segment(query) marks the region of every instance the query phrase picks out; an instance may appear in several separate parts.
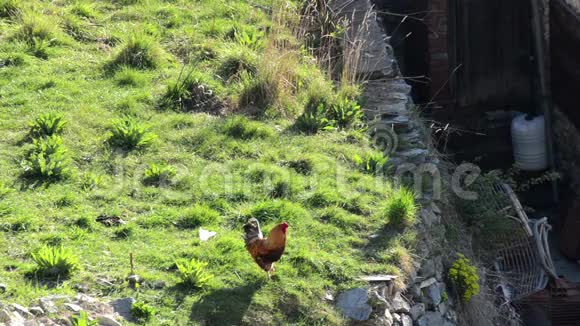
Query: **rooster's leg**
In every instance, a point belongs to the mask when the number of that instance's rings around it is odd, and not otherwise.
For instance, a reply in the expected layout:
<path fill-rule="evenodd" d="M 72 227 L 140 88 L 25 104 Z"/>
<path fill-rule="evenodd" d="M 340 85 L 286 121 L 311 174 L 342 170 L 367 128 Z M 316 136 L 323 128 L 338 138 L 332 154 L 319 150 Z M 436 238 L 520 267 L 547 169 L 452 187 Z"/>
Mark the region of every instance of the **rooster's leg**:
<path fill-rule="evenodd" d="M 268 278 L 270 281 L 271 279 L 271 272 L 269 271 L 267 272 Z"/>

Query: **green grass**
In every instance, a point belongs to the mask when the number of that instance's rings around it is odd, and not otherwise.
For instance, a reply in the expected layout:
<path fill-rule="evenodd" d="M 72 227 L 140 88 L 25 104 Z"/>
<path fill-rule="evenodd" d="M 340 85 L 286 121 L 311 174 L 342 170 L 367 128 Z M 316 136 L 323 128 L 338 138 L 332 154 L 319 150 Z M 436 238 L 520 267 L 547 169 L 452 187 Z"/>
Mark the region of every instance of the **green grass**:
<path fill-rule="evenodd" d="M 322 299 L 327 290 L 336 293 L 345 288 L 361 285 L 355 278 L 363 274 L 391 272 L 404 275 L 404 250 L 413 246 L 412 227 L 402 232 L 384 215 L 390 200 L 390 181 L 364 171 L 351 160 L 375 152 L 367 138 L 347 127 L 305 135 L 292 126 L 310 103 L 338 97 L 336 88 L 313 63 L 314 59 L 298 47 L 283 49 L 272 45 L 272 21 L 267 13 L 251 4 L 270 5 L 270 1 L 221 0 L 177 1 L 15 1 L 21 14 L 0 19 L 0 130 L 4 138 L 0 145 L 0 280 L 10 285 L 6 293 L 0 293 L 0 301 L 30 305 L 47 294 L 76 294 L 76 285 L 85 284 L 104 301 L 131 296 L 155 310 L 148 323 L 153 325 L 220 324 L 315 324 L 338 325 L 347 323 L 334 307 Z M 250 216 L 260 220 L 266 233 L 281 220 L 290 223 L 287 249 L 271 282 L 245 250 L 241 228 Z M 80 267 L 48 288 L 41 273 L 31 274 L 37 265 L 31 253 L 46 246 L 72 249 Z M 205 262 L 204 271 L 214 276 L 201 289 L 184 286 L 175 261 Z M 149 284 L 162 279 L 168 286 L 162 289 L 143 286 L 133 290 L 123 281 L 130 272 L 128 253 L 133 253 L 136 272 Z M 127 222 L 126 226 L 108 227 L 94 221 L 99 215 L 118 216 Z M 51 117 L 31 134 L 29 123 L 50 112 L 58 112 L 64 127 Z M 199 227 L 217 232 L 217 236 L 202 243 L 198 238 Z M 99 277 L 111 280 L 116 285 L 110 289 L 98 284 Z M 220 116 L 210 105 L 226 109 L 227 117 Z"/>

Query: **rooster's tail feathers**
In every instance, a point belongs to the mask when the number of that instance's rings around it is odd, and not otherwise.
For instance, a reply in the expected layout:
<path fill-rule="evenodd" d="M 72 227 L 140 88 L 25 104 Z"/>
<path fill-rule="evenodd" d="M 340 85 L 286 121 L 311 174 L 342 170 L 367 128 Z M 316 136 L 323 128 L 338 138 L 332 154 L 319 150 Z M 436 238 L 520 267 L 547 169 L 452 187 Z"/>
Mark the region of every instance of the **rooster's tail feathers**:
<path fill-rule="evenodd" d="M 244 226 L 244 233 L 245 231 L 244 239 L 246 243 L 247 244 L 248 244 L 257 239 L 259 239 L 263 238 L 263 235 L 260 228 L 259 221 L 255 218 L 251 218 Z"/>

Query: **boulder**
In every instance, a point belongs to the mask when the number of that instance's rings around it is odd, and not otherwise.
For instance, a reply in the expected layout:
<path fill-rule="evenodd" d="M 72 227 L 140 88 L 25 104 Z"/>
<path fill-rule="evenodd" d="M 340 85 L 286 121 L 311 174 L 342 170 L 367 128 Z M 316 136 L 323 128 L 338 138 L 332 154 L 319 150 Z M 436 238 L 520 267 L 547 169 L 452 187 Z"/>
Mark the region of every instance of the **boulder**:
<path fill-rule="evenodd" d="M 404 326 L 413 326 L 413 321 L 411 317 L 408 315 L 405 314 L 401 315 L 401 325 Z"/>
<path fill-rule="evenodd" d="M 26 319 L 29 319 L 34 317 L 33 314 L 31 314 L 27 308 L 15 303 L 11 305 L 15 312 L 19 313 L 18 314 Z"/>
<path fill-rule="evenodd" d="M 100 326 L 121 326 L 122 324 L 116 320 L 115 319 L 114 317 L 105 315 L 101 315 L 103 316 L 98 316 L 97 318 L 99 325 Z"/>
<path fill-rule="evenodd" d="M 64 306 L 71 311 L 77 313 L 83 310 L 84 309 L 80 306 L 76 304 L 70 303 L 65 303 Z"/>
<path fill-rule="evenodd" d="M 409 312 L 412 319 L 412 320 L 416 320 L 418 319 L 425 314 L 425 305 L 422 303 L 417 303 L 411 307 L 410 312 Z"/>
<path fill-rule="evenodd" d="M 36 316 L 40 316 L 44 315 L 44 310 L 40 307 L 34 306 L 36 307 L 32 307 L 29 309 L 30 313 Z"/>
<path fill-rule="evenodd" d="M 131 308 L 134 303 L 135 303 L 135 299 L 130 297 L 128 298 L 118 299 L 111 302 L 110 303 L 116 313 L 117 313 L 122 317 L 127 320 L 130 320 L 132 317 L 131 312 Z"/>
<path fill-rule="evenodd" d="M 440 285 L 438 283 L 434 283 L 429 286 L 425 288 L 422 289 L 423 293 L 423 299 L 422 301 L 430 305 L 435 306 L 439 305 L 441 302 L 442 298 Z"/>
<path fill-rule="evenodd" d="M 392 300 L 392 308 L 391 310 L 397 313 L 409 313 L 410 309 L 410 306 L 408 302 L 402 297 L 400 293 L 397 293 L 393 299 Z"/>
<path fill-rule="evenodd" d="M 372 311 L 372 308 L 367 302 L 369 298 L 367 289 L 363 288 L 355 288 L 350 290 L 343 292 L 338 296 L 337 301 L 337 307 L 341 310 L 343 314 L 349 318 L 354 320 L 361 321 L 368 320 Z"/>

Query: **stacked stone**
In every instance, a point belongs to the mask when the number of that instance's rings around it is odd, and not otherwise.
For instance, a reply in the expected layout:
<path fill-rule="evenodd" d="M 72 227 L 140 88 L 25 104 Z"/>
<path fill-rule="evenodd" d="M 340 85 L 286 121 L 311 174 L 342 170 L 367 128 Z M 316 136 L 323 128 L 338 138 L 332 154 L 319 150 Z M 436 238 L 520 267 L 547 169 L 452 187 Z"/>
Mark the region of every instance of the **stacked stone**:
<path fill-rule="evenodd" d="M 335 0 L 334 9 L 340 16 L 349 18 L 351 22 L 348 32 L 351 40 L 354 36 L 361 38 L 363 46 L 360 57 L 359 74 L 367 80 L 363 95 L 365 99 L 365 114 L 367 119 L 375 129 L 390 130 L 397 136 L 397 146 L 389 151 L 389 160 L 396 166 L 405 163 L 419 165 L 426 162 L 439 163 L 431 154 L 427 145 L 430 135 L 426 135 L 421 122 L 415 114 L 413 101 L 410 96 L 411 88 L 401 76 L 391 47 L 388 43 L 388 39 L 375 13 L 367 14 L 374 9 L 370 0 Z M 415 271 L 410 274 L 406 293 L 394 292 L 392 281 L 371 282 L 369 287 L 352 289 L 339 294 L 335 303 L 347 317 L 363 325 L 450 326 L 457 324 L 457 318 L 451 297 L 446 294 L 442 256 L 433 254 L 432 247 L 437 245 L 437 239 L 431 239 L 431 230 L 440 224 L 442 212 L 434 198 L 420 198 L 422 206 L 418 228 L 420 246 L 418 250 L 422 260 L 415 263 Z"/>

